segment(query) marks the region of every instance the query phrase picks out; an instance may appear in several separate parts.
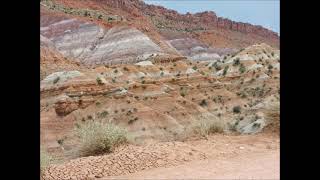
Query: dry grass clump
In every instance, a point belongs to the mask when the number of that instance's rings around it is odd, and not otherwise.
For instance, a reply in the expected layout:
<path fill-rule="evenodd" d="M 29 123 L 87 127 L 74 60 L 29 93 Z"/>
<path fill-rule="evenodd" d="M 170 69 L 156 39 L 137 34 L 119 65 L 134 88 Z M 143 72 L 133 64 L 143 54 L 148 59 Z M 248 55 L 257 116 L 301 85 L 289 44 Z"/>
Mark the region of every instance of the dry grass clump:
<path fill-rule="evenodd" d="M 79 127 L 75 131 L 76 135 L 80 138 L 80 144 L 77 150 L 77 156 L 89 156 L 112 152 L 114 148 L 129 141 L 129 136 L 126 130 L 115 125 L 110 123 L 103 123 L 94 121 L 90 121 L 79 125 Z"/>
<path fill-rule="evenodd" d="M 264 110 L 265 118 L 268 124 L 266 128 L 265 127 L 266 131 L 267 131 L 280 132 L 280 104 L 279 102 L 275 102 L 271 104 Z"/>
<path fill-rule="evenodd" d="M 174 140 L 183 141 L 190 139 L 198 139 L 199 137 L 203 137 L 207 138 L 209 136 L 208 135 L 216 133 L 223 133 L 226 128 L 226 124 L 225 121 L 222 120 L 214 117 L 215 116 L 210 116 L 208 117 L 202 117 L 201 119 L 190 124 L 189 126 L 185 127 L 183 131 L 177 132 L 177 134 L 174 139 Z"/>
<path fill-rule="evenodd" d="M 194 134 L 199 135 L 205 137 L 206 137 L 210 134 L 217 133 L 221 133 L 224 131 L 225 127 L 225 123 L 222 121 L 218 119 L 202 119 L 198 121 L 191 125 L 191 128 Z"/>
<path fill-rule="evenodd" d="M 40 171 L 42 172 L 49 166 L 53 159 L 52 158 L 45 150 L 41 149 L 40 152 Z"/>

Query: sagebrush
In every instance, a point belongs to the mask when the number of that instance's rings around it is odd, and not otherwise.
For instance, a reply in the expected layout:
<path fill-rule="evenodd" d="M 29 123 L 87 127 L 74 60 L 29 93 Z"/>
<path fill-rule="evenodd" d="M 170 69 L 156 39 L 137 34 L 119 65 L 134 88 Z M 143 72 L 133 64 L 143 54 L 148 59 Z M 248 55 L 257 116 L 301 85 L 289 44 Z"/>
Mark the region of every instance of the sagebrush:
<path fill-rule="evenodd" d="M 89 121 L 80 125 L 75 131 L 76 135 L 80 138 L 80 144 L 76 154 L 79 156 L 89 156 L 112 152 L 113 149 L 121 144 L 127 143 L 129 139 L 128 132 L 124 129 L 110 123 L 105 123 L 93 121 Z"/>
<path fill-rule="evenodd" d="M 198 121 L 191 125 L 191 128 L 194 134 L 195 133 L 196 135 L 205 136 L 205 137 L 208 136 L 210 134 L 217 133 L 221 133 L 223 132 L 225 128 L 225 124 L 221 120 L 217 119 L 202 119 Z"/>

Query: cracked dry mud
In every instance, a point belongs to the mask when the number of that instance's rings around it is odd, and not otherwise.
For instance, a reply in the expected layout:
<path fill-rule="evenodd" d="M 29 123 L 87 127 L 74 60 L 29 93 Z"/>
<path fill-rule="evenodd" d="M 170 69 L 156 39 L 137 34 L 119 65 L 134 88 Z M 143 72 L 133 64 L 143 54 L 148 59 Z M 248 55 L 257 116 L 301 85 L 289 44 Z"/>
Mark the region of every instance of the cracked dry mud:
<path fill-rule="evenodd" d="M 100 156 L 83 157 L 60 164 L 50 166 L 45 173 L 44 179 L 48 180 L 65 179 L 78 179 L 82 180 L 97 179 L 169 179 L 182 179 L 180 178 L 194 179 L 195 177 L 203 179 L 213 179 L 218 178 L 222 179 L 239 177 L 240 179 L 245 178 L 279 179 L 279 136 L 269 133 L 264 133 L 253 136 L 251 135 L 244 135 L 238 136 L 217 134 L 209 136 L 207 140 L 198 140 L 182 142 L 152 142 L 142 146 L 130 145 L 122 146 L 111 154 Z"/>
<path fill-rule="evenodd" d="M 112 154 L 102 156 L 78 158 L 63 164 L 55 165 L 50 166 L 45 173 L 44 179 L 52 180 L 61 179 L 82 179 L 109 176 L 114 176 L 137 172 L 142 170 L 160 167 L 166 167 L 173 166 L 194 160 L 205 159 L 207 155 L 181 142 L 166 142 L 164 143 L 156 143 L 143 146 L 128 145 L 122 147 Z"/>

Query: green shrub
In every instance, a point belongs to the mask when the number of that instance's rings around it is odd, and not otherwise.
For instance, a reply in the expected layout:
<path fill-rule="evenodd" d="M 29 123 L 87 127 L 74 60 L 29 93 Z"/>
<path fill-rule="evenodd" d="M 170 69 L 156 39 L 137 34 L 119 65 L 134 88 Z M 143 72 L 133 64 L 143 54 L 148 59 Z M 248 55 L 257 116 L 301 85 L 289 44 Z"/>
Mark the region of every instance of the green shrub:
<path fill-rule="evenodd" d="M 207 106 L 208 104 L 206 100 L 204 99 L 198 104 L 203 107 L 203 106 Z"/>
<path fill-rule="evenodd" d="M 225 76 L 226 75 L 229 68 L 229 66 L 226 66 L 223 71 L 223 76 Z"/>
<path fill-rule="evenodd" d="M 193 66 L 192 68 L 193 70 L 197 70 L 198 69 L 197 66 Z"/>
<path fill-rule="evenodd" d="M 218 71 L 222 69 L 221 66 L 218 65 L 216 61 L 213 65 L 217 72 Z"/>
<path fill-rule="evenodd" d="M 98 117 L 100 118 L 104 118 L 105 117 L 109 114 L 108 111 L 104 111 L 100 113 L 99 113 Z"/>
<path fill-rule="evenodd" d="M 53 84 L 56 84 L 60 79 L 59 75 L 58 77 L 57 77 L 53 80 Z"/>
<path fill-rule="evenodd" d="M 241 107 L 240 106 L 237 106 L 233 107 L 233 113 L 241 113 Z"/>
<path fill-rule="evenodd" d="M 107 21 L 109 22 L 113 21 L 113 18 L 112 17 L 108 17 Z"/>
<path fill-rule="evenodd" d="M 103 83 L 102 79 L 99 77 L 97 77 L 96 80 L 99 85 L 102 85 Z"/>
<path fill-rule="evenodd" d="M 89 156 L 112 152 L 114 148 L 120 145 L 120 144 L 127 143 L 129 138 L 127 131 L 113 124 L 108 123 L 106 124 L 102 124 L 104 123 L 93 121 L 91 121 L 80 125 L 80 127 L 76 129 L 75 130 L 76 135 L 78 136 L 80 140 L 80 144 L 77 152 L 79 156 Z"/>
<path fill-rule="evenodd" d="M 240 58 L 237 58 L 233 60 L 233 66 L 236 66 L 240 65 Z"/>
<path fill-rule="evenodd" d="M 239 70 L 241 74 L 245 72 L 246 70 L 245 66 L 242 64 L 241 63 Z"/>

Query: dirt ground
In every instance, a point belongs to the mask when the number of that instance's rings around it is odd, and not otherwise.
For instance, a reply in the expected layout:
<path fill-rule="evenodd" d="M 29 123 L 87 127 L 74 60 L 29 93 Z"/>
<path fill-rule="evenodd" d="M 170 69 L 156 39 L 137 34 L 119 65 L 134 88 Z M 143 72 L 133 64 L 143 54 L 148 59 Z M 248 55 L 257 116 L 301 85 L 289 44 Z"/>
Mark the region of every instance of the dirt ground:
<path fill-rule="evenodd" d="M 190 144 L 197 145 L 196 149 L 201 150 L 207 154 L 208 154 L 208 159 L 189 162 L 185 164 L 177 166 L 164 168 L 165 167 L 156 168 L 122 176 L 116 176 L 104 178 L 102 179 L 280 179 L 280 162 L 279 137 L 269 134 L 260 134 L 262 135 L 250 136 L 230 136 L 216 135 L 209 137 L 208 141 L 189 142 Z"/>
<path fill-rule="evenodd" d="M 175 141 L 173 142 L 148 142 L 147 144 L 136 146 L 130 145 L 119 149 L 110 155 L 86 157 L 70 161 L 66 163 L 50 167 L 46 174 L 46 179 L 143 179 L 279 179 L 280 175 L 280 143 L 279 135 L 272 133 L 263 133 L 254 135 L 228 135 L 218 134 L 212 135 L 205 139 L 182 142 Z"/>

